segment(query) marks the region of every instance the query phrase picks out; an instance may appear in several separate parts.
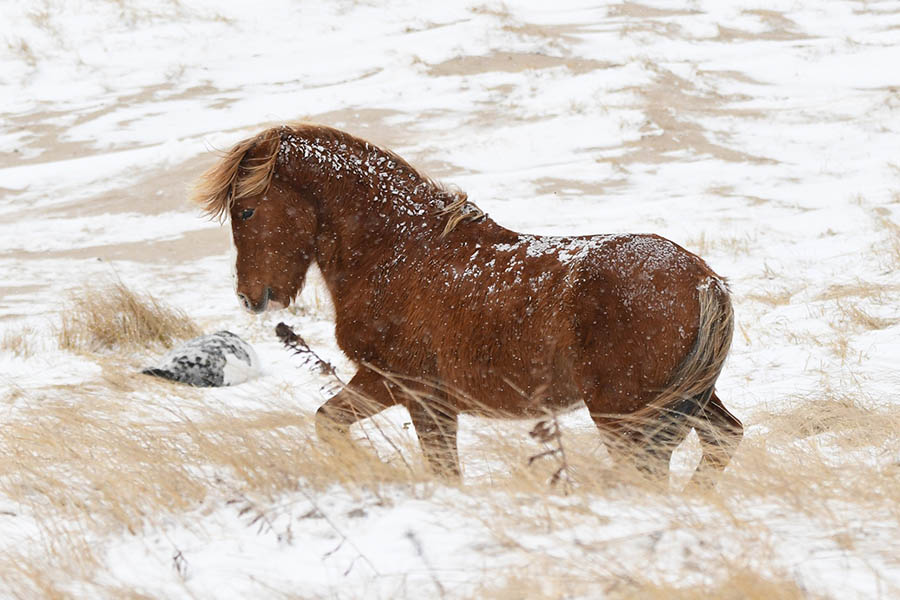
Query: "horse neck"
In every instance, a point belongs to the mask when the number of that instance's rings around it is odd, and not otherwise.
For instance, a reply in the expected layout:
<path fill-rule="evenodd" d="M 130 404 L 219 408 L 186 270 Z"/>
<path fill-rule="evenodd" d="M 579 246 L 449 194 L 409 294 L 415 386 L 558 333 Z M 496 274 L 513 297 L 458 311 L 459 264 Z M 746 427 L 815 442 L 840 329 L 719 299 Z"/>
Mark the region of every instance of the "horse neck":
<path fill-rule="evenodd" d="M 287 175 L 296 181 L 315 198 L 319 231 L 333 244 L 345 264 L 364 254 L 369 262 L 401 252 L 407 240 L 416 239 L 427 244 L 440 234 L 441 218 L 437 213 L 449 203 L 451 195 L 422 176 L 403 160 L 368 143 L 330 131 L 285 137 L 282 143 L 281 156 Z M 329 265 L 319 264 L 324 274 Z"/>

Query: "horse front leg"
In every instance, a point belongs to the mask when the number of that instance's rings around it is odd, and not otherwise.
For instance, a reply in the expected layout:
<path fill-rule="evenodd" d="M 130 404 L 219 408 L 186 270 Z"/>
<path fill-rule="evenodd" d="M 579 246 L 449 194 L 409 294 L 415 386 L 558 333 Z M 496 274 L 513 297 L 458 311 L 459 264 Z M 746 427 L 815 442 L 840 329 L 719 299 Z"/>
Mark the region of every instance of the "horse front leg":
<path fill-rule="evenodd" d="M 395 403 L 388 383 L 382 376 L 363 365 L 350 381 L 345 388 L 327 401 L 316 411 L 315 424 L 317 435 L 321 441 L 333 443 L 338 442 L 349 443 L 349 428 L 355 422 L 370 417 L 387 408 Z"/>
<path fill-rule="evenodd" d="M 460 474 L 457 445 L 458 415 L 447 407 L 435 406 L 427 399 L 419 397 L 411 399 L 408 405 L 408 409 L 420 443 L 424 457 L 432 470 L 436 473 L 458 478 Z"/>

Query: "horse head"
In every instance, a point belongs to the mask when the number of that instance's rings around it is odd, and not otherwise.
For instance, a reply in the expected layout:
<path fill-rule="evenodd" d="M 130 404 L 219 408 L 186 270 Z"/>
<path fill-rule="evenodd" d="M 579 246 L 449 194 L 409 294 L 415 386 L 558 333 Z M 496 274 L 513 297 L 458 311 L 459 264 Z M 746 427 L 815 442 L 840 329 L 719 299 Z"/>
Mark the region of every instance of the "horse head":
<path fill-rule="evenodd" d="M 298 190 L 292 179 L 279 174 L 279 158 L 282 130 L 276 127 L 235 145 L 220 162 L 203 175 L 197 187 L 194 200 L 203 205 L 208 215 L 222 219 L 230 217 L 234 245 L 236 249 L 236 293 L 244 308 L 255 313 L 288 306 L 302 288 L 307 270 L 314 256 L 316 223 L 315 208 L 310 198 Z"/>

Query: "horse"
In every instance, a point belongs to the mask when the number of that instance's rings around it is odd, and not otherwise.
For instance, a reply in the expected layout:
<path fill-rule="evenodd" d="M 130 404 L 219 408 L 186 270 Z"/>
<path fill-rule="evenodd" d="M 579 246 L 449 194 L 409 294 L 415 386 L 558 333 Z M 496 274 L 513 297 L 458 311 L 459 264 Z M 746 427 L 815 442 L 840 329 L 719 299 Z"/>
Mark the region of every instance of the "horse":
<path fill-rule="evenodd" d="M 397 403 L 407 407 L 428 465 L 437 472 L 459 476 L 456 436 L 458 414 L 473 411 L 517 418 L 566 410 L 584 403 L 614 457 L 666 478 L 671 452 L 694 427 L 704 452 L 692 482 L 703 476 L 715 477 L 727 466 L 743 432 L 742 423 L 725 408 L 714 389 L 733 338 L 734 317 L 727 283 L 700 258 L 671 241 L 653 234 L 611 234 L 565 237 L 520 234 L 495 223 L 460 190 L 432 181 L 396 154 L 341 131 L 314 123 L 275 126 L 234 145 L 196 183 L 193 198 L 211 218 L 230 219 L 236 255 L 236 295 L 245 309 L 254 313 L 288 306 L 302 290 L 311 263 L 316 262 L 335 307 L 335 335 L 338 346 L 360 368 L 346 386 L 317 409 L 315 421 L 318 437 L 347 436 L 350 425 Z"/>

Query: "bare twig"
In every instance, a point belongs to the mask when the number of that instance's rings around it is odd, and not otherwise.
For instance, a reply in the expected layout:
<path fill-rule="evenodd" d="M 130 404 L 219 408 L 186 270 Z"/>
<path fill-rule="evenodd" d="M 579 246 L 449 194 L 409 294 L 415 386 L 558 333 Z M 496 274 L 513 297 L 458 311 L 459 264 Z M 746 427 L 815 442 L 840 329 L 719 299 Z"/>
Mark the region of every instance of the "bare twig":
<path fill-rule="evenodd" d="M 547 450 L 531 456 L 528 461 L 529 466 L 540 459 L 558 457 L 560 465 L 552 475 L 549 482 L 552 487 L 561 481 L 563 493 L 567 495 L 572 491 L 572 480 L 569 463 L 562 440 L 562 434 L 556 413 L 551 412 L 547 417 L 539 421 L 530 432 L 531 437 L 544 444 L 554 445 Z"/>
<path fill-rule="evenodd" d="M 313 508 L 326 522 L 341 539 L 341 543 L 333 550 L 327 553 L 326 557 L 334 553 L 345 543 L 352 547 L 356 551 L 358 558 L 362 559 L 376 575 L 382 575 L 372 562 L 347 535 L 345 535 L 342 531 L 317 503 L 314 498 L 301 487 L 297 489 L 307 500 Z M 355 563 L 355 560 L 345 573 L 346 575 Z"/>
<path fill-rule="evenodd" d="M 421 542 L 416 534 L 411 530 L 407 530 L 405 535 L 412 545 L 417 554 L 421 559 L 427 568 L 430 576 L 442 599 L 446 597 L 446 593 L 445 589 L 435 574 L 434 568 L 426 556 Z"/>
<path fill-rule="evenodd" d="M 247 527 L 258 525 L 257 534 L 267 531 L 274 531 L 274 527 L 272 522 L 268 517 L 265 511 L 259 507 L 245 496 L 237 492 L 237 497 L 226 501 L 226 504 L 239 504 L 238 516 L 243 517 L 249 514 L 251 518 Z M 281 539 L 281 535 L 277 533 L 277 538 Z"/>
<path fill-rule="evenodd" d="M 181 550 L 175 548 L 172 558 L 174 569 L 181 579 L 185 579 L 187 575 L 188 563 Z"/>
<path fill-rule="evenodd" d="M 292 350 L 294 354 L 300 356 L 303 366 L 312 365 L 320 373 L 328 376 L 328 382 L 322 386 L 321 391 L 327 397 L 333 396 L 342 389 L 346 387 L 346 383 L 338 376 L 333 365 L 319 356 L 305 341 L 302 337 L 296 334 L 290 326 L 282 322 L 277 325 L 275 330 L 276 334 L 286 348 Z"/>

